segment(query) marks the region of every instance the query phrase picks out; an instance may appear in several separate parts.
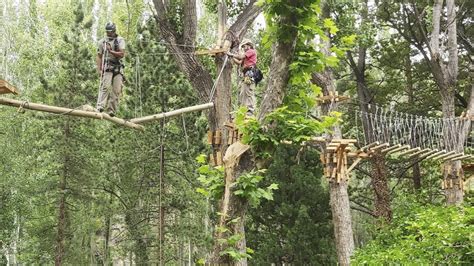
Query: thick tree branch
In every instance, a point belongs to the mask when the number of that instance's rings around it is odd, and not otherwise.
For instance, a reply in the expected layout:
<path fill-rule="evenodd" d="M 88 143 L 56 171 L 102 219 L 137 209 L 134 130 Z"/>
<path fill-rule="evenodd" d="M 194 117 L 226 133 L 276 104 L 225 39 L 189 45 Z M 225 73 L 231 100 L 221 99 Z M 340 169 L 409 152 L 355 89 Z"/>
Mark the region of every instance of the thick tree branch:
<path fill-rule="evenodd" d="M 242 39 L 248 29 L 255 19 L 260 13 L 262 11 L 262 7 L 256 5 L 254 4 L 258 1 L 254 0 L 251 0 L 244 10 L 242 12 L 237 18 L 237 19 L 233 25 L 229 28 L 229 31 L 236 35 L 239 39 Z"/>

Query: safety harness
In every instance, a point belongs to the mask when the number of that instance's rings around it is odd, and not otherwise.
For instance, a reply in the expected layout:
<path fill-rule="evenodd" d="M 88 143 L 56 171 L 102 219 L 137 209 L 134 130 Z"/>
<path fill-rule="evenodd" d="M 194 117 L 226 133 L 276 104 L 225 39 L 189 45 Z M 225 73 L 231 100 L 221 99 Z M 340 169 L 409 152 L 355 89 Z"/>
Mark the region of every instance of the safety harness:
<path fill-rule="evenodd" d="M 124 65 L 121 60 L 121 59 L 116 60 L 118 61 L 113 60 L 109 60 L 108 53 L 108 51 L 104 48 L 104 55 L 106 59 L 106 64 L 104 70 L 106 72 L 112 72 L 114 77 L 119 74 L 123 76 L 124 81 L 125 79 L 123 72 Z M 113 50 L 115 51 L 119 51 L 119 48 L 118 35 L 117 35 L 114 40 Z M 105 46 L 107 42 L 104 39 L 104 46 Z"/>

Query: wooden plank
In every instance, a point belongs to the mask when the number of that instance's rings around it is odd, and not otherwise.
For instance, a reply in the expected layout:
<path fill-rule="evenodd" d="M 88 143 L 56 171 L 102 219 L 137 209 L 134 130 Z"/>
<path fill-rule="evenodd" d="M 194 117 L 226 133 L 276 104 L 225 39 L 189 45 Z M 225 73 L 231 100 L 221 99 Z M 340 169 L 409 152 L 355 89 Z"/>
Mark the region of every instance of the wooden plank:
<path fill-rule="evenodd" d="M 398 155 L 400 156 L 407 155 L 414 152 L 420 151 L 422 149 L 419 147 L 415 147 L 417 148 L 413 148 L 403 152 Z"/>
<path fill-rule="evenodd" d="M 209 109 L 214 107 L 214 103 L 207 103 L 205 104 L 197 105 L 179 109 L 163 113 L 148 116 L 137 118 L 131 119 L 130 122 L 138 124 L 144 123 L 165 118 L 168 118 L 180 115 L 184 113 L 199 111 Z"/>
<path fill-rule="evenodd" d="M 336 167 L 333 167 L 332 170 L 331 176 L 330 177 L 334 179 L 335 177 L 336 179 Z"/>
<path fill-rule="evenodd" d="M 449 156 L 443 159 L 443 161 L 453 160 L 454 161 L 461 157 L 465 156 L 464 153 L 456 153 L 456 154 Z"/>
<path fill-rule="evenodd" d="M 463 160 L 468 159 L 472 157 L 472 155 L 465 155 L 461 157 L 456 159 L 457 160 Z"/>
<path fill-rule="evenodd" d="M 355 157 L 366 158 L 370 157 L 370 154 L 368 153 L 363 152 L 359 151 L 355 152 L 350 152 L 348 153 L 348 157 Z"/>
<path fill-rule="evenodd" d="M 409 157 L 412 157 L 417 156 L 423 153 L 427 153 L 425 152 L 432 150 L 428 148 L 424 148 L 426 149 L 421 150 L 417 152 L 416 152 Z"/>
<path fill-rule="evenodd" d="M 218 131 L 208 131 L 207 136 L 208 144 L 211 145 L 220 145 L 221 143 L 221 133 L 218 129 Z"/>
<path fill-rule="evenodd" d="M 0 78 L 0 94 L 6 94 L 10 93 L 18 95 L 18 90 L 12 85 L 7 82 L 8 81 L 2 80 Z"/>
<path fill-rule="evenodd" d="M 387 151 L 387 155 L 388 155 L 399 152 L 406 149 L 409 149 L 410 147 L 409 145 L 405 145 L 403 146 L 402 146 L 393 150 L 392 150 L 388 152 Z"/>
<path fill-rule="evenodd" d="M 359 149 L 363 151 L 365 150 L 375 146 L 379 145 L 381 144 L 377 141 L 375 142 L 374 142 L 362 147 L 362 148 Z"/>
<path fill-rule="evenodd" d="M 214 140 L 213 135 L 213 131 L 208 131 L 207 134 L 207 144 L 211 145 L 213 142 L 213 138 Z"/>
<path fill-rule="evenodd" d="M 326 164 L 325 157 L 324 153 L 321 153 L 320 156 L 320 160 L 323 165 L 325 165 Z"/>
<path fill-rule="evenodd" d="M 195 55 L 214 55 L 220 53 L 224 53 L 228 51 L 228 48 L 216 48 L 218 49 L 201 50 L 195 51 Z"/>
<path fill-rule="evenodd" d="M 0 104 L 10 106 L 19 107 L 25 109 L 33 110 L 52 113 L 71 116 L 75 116 L 88 118 L 99 119 L 104 119 L 123 126 L 131 128 L 140 130 L 144 130 L 143 126 L 134 123 L 117 117 L 112 117 L 105 113 L 101 113 L 81 110 L 72 109 L 68 108 L 52 106 L 41 104 L 34 103 L 30 103 L 26 101 L 19 101 L 11 99 L 5 98 L 0 98 Z"/>
<path fill-rule="evenodd" d="M 343 167 L 343 162 L 344 150 L 347 145 L 343 144 L 342 144 L 337 151 L 337 163 L 336 161 L 337 167 L 337 172 L 340 173 L 341 173 L 341 167 Z"/>
<path fill-rule="evenodd" d="M 214 152 L 216 153 L 211 154 L 210 163 L 213 166 L 219 166 L 223 164 L 222 159 L 221 152 L 219 151 Z"/>
<path fill-rule="evenodd" d="M 358 157 L 351 165 L 348 169 L 347 172 L 348 175 L 357 165 L 362 159 L 362 157 Z"/>
<path fill-rule="evenodd" d="M 401 147 L 401 144 L 397 144 L 397 145 L 392 146 L 381 150 L 382 153 L 385 153 L 390 151 Z"/>
<path fill-rule="evenodd" d="M 455 151 L 451 151 L 451 152 L 446 153 L 433 158 L 431 159 L 436 160 L 440 160 L 445 158 L 451 155 L 455 154 Z"/>
<path fill-rule="evenodd" d="M 370 151 L 374 151 L 382 148 L 390 146 L 389 145 L 389 143 L 384 143 L 379 145 L 378 145 L 369 149 Z"/>
<path fill-rule="evenodd" d="M 419 158 L 422 158 L 423 160 L 427 158 L 426 157 L 433 154 L 437 152 L 437 149 L 433 149 L 435 150 L 430 150 L 426 152 L 419 155 Z"/>
<path fill-rule="evenodd" d="M 344 144 L 357 143 L 357 140 L 355 139 L 332 139 L 331 142 L 344 143 Z"/>
<path fill-rule="evenodd" d="M 446 153 L 446 150 L 440 150 L 442 151 L 438 151 L 432 154 L 425 158 L 428 160 L 433 158 L 439 155 Z"/>
<path fill-rule="evenodd" d="M 336 143 L 332 142 L 327 145 L 329 147 L 337 147 L 341 144 L 340 143 Z"/>
<path fill-rule="evenodd" d="M 314 137 L 312 138 L 308 141 L 317 142 L 326 142 L 326 139 L 323 137 Z"/>

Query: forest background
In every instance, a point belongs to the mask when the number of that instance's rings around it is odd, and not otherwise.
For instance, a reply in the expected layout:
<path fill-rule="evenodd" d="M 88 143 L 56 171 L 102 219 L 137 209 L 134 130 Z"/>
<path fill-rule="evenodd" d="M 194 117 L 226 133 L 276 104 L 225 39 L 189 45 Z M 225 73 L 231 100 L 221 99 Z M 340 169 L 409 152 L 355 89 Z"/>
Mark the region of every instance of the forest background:
<path fill-rule="evenodd" d="M 427 45 L 433 35 L 436 6 L 441 2 L 439 37 L 443 64 L 456 63 L 456 73 L 452 86 L 454 116 L 469 110 L 473 87 L 473 1 L 292 1 L 265 0 L 258 3 L 259 8 L 244 34 L 255 42 L 264 79 L 257 87 L 258 106 L 263 104 L 274 79 L 272 61 L 283 57 L 288 66 L 282 101 L 270 116 L 280 123 L 280 135 L 261 131 L 242 122 L 246 140 L 267 157 L 266 171 L 251 171 L 238 177 L 257 186 L 243 200 L 249 203 L 243 215 L 233 220 L 245 226 L 245 231 L 219 238 L 220 207 L 220 199 L 224 186 L 222 168 L 208 167 L 207 158 L 212 152 L 206 140 L 212 111 L 188 114 L 147 124 L 143 133 L 99 121 L 0 107 L 0 264 L 145 264 L 192 265 L 211 260 L 215 257 L 241 264 L 345 264 L 337 239 L 337 225 L 333 220 L 329 182 L 323 175 L 319 149 L 302 149 L 299 144 L 315 134 L 329 133 L 336 123 L 345 138 L 358 138 L 360 129 L 355 114 L 366 102 L 418 116 L 440 117 L 444 115 L 443 94 Z M 178 57 L 190 55 L 196 50 L 209 48 L 218 42 L 218 12 L 225 2 L 229 22 L 235 22 L 255 1 L 153 1 L 117 1 L 1 0 L 0 77 L 20 88 L 21 96 L 6 96 L 22 100 L 72 108 L 95 103 L 99 84 L 95 65 L 96 43 L 104 34 L 103 27 L 107 21 L 114 21 L 127 43 L 126 80 L 118 117 L 130 118 L 163 112 L 201 103 L 203 98 L 193 79 L 184 71 Z M 366 159 L 355 168 L 348 183 L 349 210 L 354 246 L 350 251 L 352 264 L 394 263 L 424 263 L 473 264 L 474 217 L 472 187 L 468 171 L 464 175 L 464 198 L 446 205 L 442 166 L 439 162 L 390 157 L 374 162 Z M 156 2 L 165 3 L 167 20 L 178 33 L 186 35 L 186 11 L 191 6 L 196 12 L 196 33 L 192 46 L 179 51 L 170 49 L 170 41 L 164 32 Z M 338 112 L 323 116 L 315 100 L 325 89 L 317 77 L 330 71 L 338 94 L 350 96 L 351 100 L 339 106 Z M 195 57 L 215 80 L 222 62 L 220 57 Z M 455 5 L 455 35 L 457 52 L 453 54 L 450 48 L 449 2 Z M 292 139 L 295 145 L 276 145 L 262 151 L 260 137 Z M 238 78 L 233 67 L 231 113 L 240 118 L 237 104 Z M 291 49 L 282 50 L 273 44 L 286 39 L 295 40 Z M 324 43 L 331 43 L 331 53 L 324 53 Z M 217 255 L 213 253 L 218 245 L 223 245 Z M 377 169 L 383 169 L 385 174 L 377 176 Z M 473 143 L 469 134 L 465 142 Z"/>

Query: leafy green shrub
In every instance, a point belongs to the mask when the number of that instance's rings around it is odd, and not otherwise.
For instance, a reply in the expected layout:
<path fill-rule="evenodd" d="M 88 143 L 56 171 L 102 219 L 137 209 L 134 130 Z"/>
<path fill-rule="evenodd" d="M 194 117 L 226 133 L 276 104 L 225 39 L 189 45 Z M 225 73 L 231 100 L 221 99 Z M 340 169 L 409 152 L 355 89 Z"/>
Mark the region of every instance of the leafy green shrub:
<path fill-rule="evenodd" d="M 352 261 L 353 265 L 373 265 L 383 263 L 394 263 L 404 265 L 459 264 L 474 265 L 474 210 L 473 206 L 457 207 L 435 206 L 426 207 L 418 206 L 412 213 L 412 214 L 394 221 L 392 225 L 381 230 L 376 238 L 366 246 L 356 252 Z"/>

